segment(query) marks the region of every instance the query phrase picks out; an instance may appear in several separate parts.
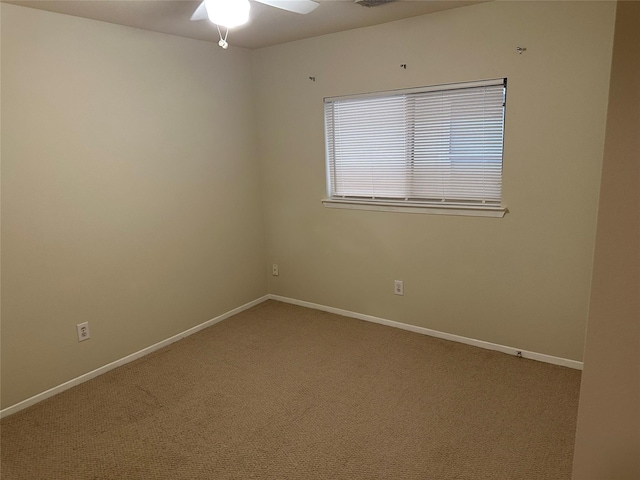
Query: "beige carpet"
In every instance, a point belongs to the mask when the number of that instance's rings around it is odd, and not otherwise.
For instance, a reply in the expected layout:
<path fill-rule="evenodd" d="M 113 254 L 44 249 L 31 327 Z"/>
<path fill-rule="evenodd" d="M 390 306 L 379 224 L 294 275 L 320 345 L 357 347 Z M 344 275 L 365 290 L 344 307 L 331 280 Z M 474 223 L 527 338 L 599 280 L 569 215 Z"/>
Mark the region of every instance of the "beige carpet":
<path fill-rule="evenodd" d="M 570 479 L 580 375 L 577 371 L 518 358 L 391 328 L 286 304 L 268 301 L 199 333 L 2 420 L 1 427 L 2 480 L 73 479 L 449 479 Z"/>

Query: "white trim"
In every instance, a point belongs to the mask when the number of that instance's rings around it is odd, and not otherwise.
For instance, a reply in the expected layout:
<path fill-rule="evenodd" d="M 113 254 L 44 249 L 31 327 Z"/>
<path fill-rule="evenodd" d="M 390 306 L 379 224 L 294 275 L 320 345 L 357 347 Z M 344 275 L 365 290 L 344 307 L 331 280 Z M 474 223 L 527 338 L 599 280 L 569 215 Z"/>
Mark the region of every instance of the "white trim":
<path fill-rule="evenodd" d="M 94 370 L 70 380 L 4 409 L 0 410 L 0 418 L 8 416 L 46 399 L 98 376 L 109 371 L 133 361 L 166 346 L 222 321 L 228 318 L 263 302 L 269 299 L 269 294 L 240 306 L 205 322 L 184 331 L 173 336 L 113 362 L 107 364 Z"/>
<path fill-rule="evenodd" d="M 520 352 L 522 357 L 543 362 L 580 370 L 583 368 L 583 362 L 537 353 L 442 332 L 421 327 L 345 310 L 272 294 L 268 294 L 175 335 L 169 338 L 77 377 L 4 409 L 0 410 L 0 418 L 6 417 L 64 391 L 87 381 L 116 368 L 124 365 L 204 329 L 270 299 L 309 308 L 367 321 L 447 340 L 514 355 Z"/>
<path fill-rule="evenodd" d="M 448 215 L 493 217 L 496 218 L 502 218 L 508 211 L 506 207 L 482 205 L 451 205 L 443 204 L 441 205 L 417 202 L 399 202 L 385 201 L 345 199 L 329 198 L 322 200 L 323 205 L 328 208 L 394 212 Z"/>
<path fill-rule="evenodd" d="M 448 333 L 440 332 L 435 330 L 385 319 L 364 314 L 349 311 L 277 295 L 269 294 L 269 299 L 283 302 L 336 314 L 357 319 L 380 324 L 397 328 L 434 337 L 513 355 L 516 356 L 520 352 L 522 357 L 529 359 L 566 367 L 579 370 L 583 369 L 583 362 L 553 356 L 524 350 L 518 348 L 501 345 Z"/>
<path fill-rule="evenodd" d="M 370 92 L 340 96 L 328 97 L 324 97 L 324 103 L 336 101 L 375 97 L 391 95 L 397 95 L 419 93 L 435 91 L 442 91 L 481 87 L 486 86 L 491 86 L 506 85 L 507 77 L 467 82 L 463 82 L 416 87 L 391 90 Z"/>

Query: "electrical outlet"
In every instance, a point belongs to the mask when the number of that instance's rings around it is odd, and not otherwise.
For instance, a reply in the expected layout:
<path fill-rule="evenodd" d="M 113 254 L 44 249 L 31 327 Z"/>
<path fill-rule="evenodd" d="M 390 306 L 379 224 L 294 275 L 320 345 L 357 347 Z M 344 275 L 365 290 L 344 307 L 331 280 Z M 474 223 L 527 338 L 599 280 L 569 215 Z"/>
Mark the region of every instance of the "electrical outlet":
<path fill-rule="evenodd" d="M 275 276 L 279 276 L 279 271 L 278 266 L 277 264 L 273 264 L 272 267 L 272 275 Z"/>
<path fill-rule="evenodd" d="M 403 296 L 404 294 L 404 290 L 403 281 L 401 280 L 394 280 L 394 294 L 397 295 Z"/>
<path fill-rule="evenodd" d="M 83 322 L 85 323 L 77 324 L 77 329 L 78 341 L 81 342 L 90 338 L 90 334 L 88 322 Z"/>

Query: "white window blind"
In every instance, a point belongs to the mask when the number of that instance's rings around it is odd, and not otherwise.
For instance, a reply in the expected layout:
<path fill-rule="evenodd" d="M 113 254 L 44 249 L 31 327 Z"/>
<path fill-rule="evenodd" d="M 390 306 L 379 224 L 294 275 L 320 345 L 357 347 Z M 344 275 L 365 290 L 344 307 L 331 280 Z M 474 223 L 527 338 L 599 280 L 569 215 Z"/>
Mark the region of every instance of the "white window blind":
<path fill-rule="evenodd" d="M 506 78 L 490 81 L 432 87 L 348 97 L 325 98 L 325 123 L 329 192 L 332 199 L 431 203 L 441 205 L 500 205 L 501 199 L 503 138 L 506 91 Z"/>

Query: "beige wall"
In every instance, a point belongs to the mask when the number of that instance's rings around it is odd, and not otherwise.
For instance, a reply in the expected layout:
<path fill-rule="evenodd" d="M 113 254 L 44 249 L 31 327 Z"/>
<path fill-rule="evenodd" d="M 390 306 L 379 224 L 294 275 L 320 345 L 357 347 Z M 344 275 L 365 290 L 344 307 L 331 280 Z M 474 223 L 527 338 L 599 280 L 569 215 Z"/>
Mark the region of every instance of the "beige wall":
<path fill-rule="evenodd" d="M 267 293 L 263 228 L 258 169 L 255 152 L 250 52 L 240 49 L 221 50 L 213 44 L 2 4 L 2 404 L 3 408 L 171 336 Z M 75 324 L 89 320 L 92 339 L 77 343 Z"/>
<path fill-rule="evenodd" d="M 607 126 L 595 252 L 593 279 L 585 354 L 585 361 L 580 400 L 573 476 L 574 480 L 598 480 L 605 479 L 628 480 L 640 478 L 640 330 L 640 136 L 640 28 L 640 2 L 619 2 L 617 11 Z"/>
<path fill-rule="evenodd" d="M 388 24 L 281 45 L 254 52 L 259 141 L 265 189 L 268 261 L 280 265 L 280 277 L 270 277 L 270 292 L 276 294 L 559 357 L 581 361 L 588 305 L 613 34 L 615 4 L 611 2 L 497 2 L 462 8 Z M 501 219 L 326 209 L 319 200 L 326 195 L 322 97 L 399 88 L 502 77 L 508 77 L 504 173 L 504 203 L 511 212 Z M 405 297 L 393 296 L 393 279 L 405 280 Z M 528 48 L 519 56 L 517 46 Z"/>

